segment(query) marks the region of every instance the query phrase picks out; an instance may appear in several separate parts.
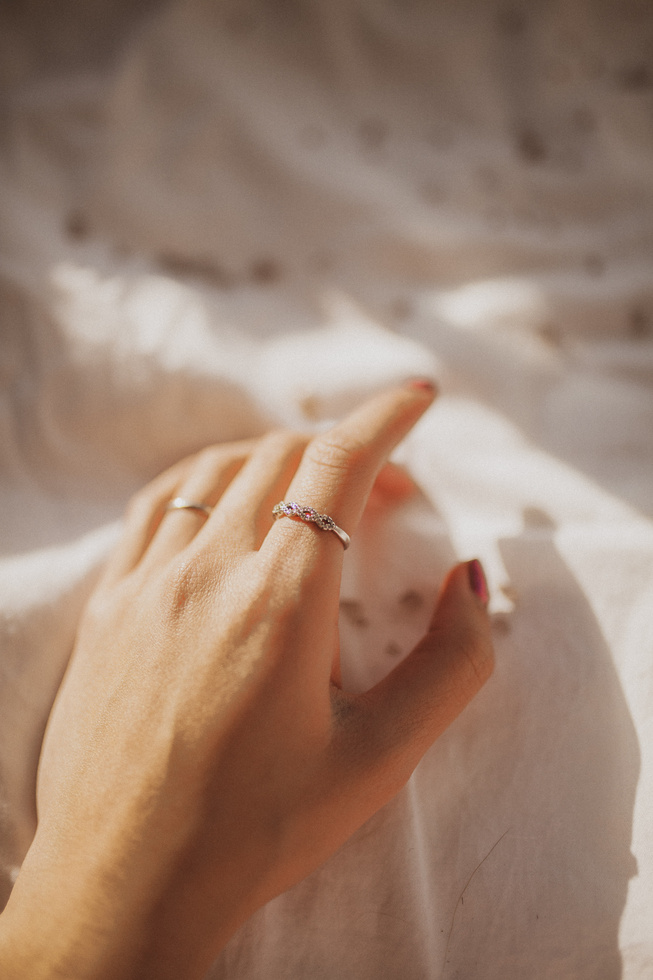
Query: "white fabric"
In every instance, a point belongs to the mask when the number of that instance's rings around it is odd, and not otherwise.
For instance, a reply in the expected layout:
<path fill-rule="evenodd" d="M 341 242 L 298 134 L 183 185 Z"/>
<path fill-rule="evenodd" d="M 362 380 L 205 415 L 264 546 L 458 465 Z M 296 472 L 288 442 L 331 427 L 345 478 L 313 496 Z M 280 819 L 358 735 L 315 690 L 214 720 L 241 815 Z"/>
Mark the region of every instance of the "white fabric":
<path fill-rule="evenodd" d="M 211 972 L 211 978 L 424 978 L 645 980 L 653 975 L 653 129 L 653 12 L 645 0 L 543 3 L 400 0 L 176 0 L 170 3 L 34 2 L 3 7 L 0 40 L 2 150 L 0 160 L 2 337 L 1 452 L 0 852 L 5 895 L 34 830 L 34 776 L 43 727 L 71 646 L 80 610 L 131 492 L 168 464 L 208 442 L 255 434 L 279 424 L 318 428 L 391 380 L 436 371 L 444 393 L 398 454 L 423 489 L 423 498 L 390 515 L 369 515 L 346 556 L 341 624 L 346 682 L 360 690 L 384 674 L 421 634 L 442 572 L 456 559 L 480 555 L 490 576 L 497 656 L 495 677 L 426 756 L 406 789 L 307 881 L 261 910 L 230 943 Z"/>

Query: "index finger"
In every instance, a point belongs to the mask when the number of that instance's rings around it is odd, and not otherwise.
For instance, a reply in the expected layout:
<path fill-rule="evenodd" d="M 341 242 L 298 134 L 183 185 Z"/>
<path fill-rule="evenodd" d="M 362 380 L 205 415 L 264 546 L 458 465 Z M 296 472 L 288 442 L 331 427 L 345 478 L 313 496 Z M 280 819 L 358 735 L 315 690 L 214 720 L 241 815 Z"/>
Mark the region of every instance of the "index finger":
<path fill-rule="evenodd" d="M 310 440 L 284 498 L 329 516 L 351 536 L 355 532 L 377 475 L 393 450 L 415 424 L 434 400 L 437 391 L 432 381 L 418 379 L 384 392 L 367 401 L 334 427 Z M 324 535 L 312 525 L 308 526 L 314 534 L 307 533 L 308 528 L 295 518 L 281 518 L 273 525 L 261 550 L 277 548 L 286 540 L 293 548 L 302 547 L 301 541 L 308 542 L 317 536 L 332 539 L 331 547 L 342 552 L 342 545 L 333 534 Z"/>

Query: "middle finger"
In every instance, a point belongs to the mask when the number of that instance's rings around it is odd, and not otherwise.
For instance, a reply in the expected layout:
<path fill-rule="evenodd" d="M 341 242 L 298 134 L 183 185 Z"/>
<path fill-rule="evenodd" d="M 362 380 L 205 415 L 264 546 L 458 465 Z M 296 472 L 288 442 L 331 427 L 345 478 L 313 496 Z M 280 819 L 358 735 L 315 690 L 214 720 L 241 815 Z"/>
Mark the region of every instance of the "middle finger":
<path fill-rule="evenodd" d="M 327 514 L 350 535 L 355 530 L 377 476 L 392 450 L 404 437 L 430 405 L 436 393 L 435 387 L 427 381 L 417 380 L 388 390 L 367 401 L 331 430 L 315 437 L 309 444 L 288 489 L 285 499 Z M 342 556 L 342 545 L 333 533 L 309 533 L 306 525 L 296 518 L 281 518 L 272 529 L 263 547 L 276 551 L 284 543 L 297 555 L 299 549 L 313 551 L 325 548 L 336 557 Z M 316 531 L 316 524 L 310 523 L 309 527 Z"/>
<path fill-rule="evenodd" d="M 199 547 L 208 546 L 214 549 L 219 541 L 230 540 L 240 549 L 248 551 L 259 549 L 273 522 L 272 508 L 286 488 L 298 465 L 308 440 L 305 436 L 291 431 L 280 430 L 270 432 L 260 440 L 257 446 L 222 496 L 219 503 L 197 539 Z"/>

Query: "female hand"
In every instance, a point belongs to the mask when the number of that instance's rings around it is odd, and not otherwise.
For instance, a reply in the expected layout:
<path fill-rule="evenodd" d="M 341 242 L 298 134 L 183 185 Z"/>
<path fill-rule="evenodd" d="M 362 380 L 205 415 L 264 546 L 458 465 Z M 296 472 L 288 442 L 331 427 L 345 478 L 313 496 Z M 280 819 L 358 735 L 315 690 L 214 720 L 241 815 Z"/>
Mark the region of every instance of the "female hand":
<path fill-rule="evenodd" d="M 259 440 L 210 448 L 166 471 L 136 497 L 128 513 L 124 536 L 82 618 L 74 654 L 54 707 L 43 744 L 38 783 L 38 830 L 1 922 L 0 959 L 4 977 L 200 978 L 233 932 L 257 908 L 314 870 L 405 783 L 422 754 L 465 706 L 492 672 L 492 652 L 484 586 L 477 562 L 455 566 L 443 585 L 428 633 L 404 662 L 370 692 L 356 697 L 341 690 L 338 651 L 338 607 L 343 548 L 337 536 L 291 518 L 272 520 L 272 506 L 283 498 L 310 505 L 353 535 L 375 480 L 389 454 L 431 403 L 434 392 L 424 383 L 412 383 L 376 396 L 331 430 L 312 439 L 277 431 Z M 166 503 L 176 495 L 214 505 L 209 517 L 187 509 L 166 512 Z"/>

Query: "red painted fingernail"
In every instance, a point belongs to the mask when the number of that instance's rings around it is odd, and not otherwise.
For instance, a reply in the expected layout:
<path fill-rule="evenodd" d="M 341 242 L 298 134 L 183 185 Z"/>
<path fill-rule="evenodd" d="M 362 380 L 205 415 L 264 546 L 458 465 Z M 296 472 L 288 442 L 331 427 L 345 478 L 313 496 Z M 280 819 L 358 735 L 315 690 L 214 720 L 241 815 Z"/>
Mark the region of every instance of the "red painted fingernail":
<path fill-rule="evenodd" d="M 435 393 L 437 389 L 435 383 L 431 379 L 425 378 L 415 378 L 408 382 L 409 387 L 415 390 L 431 393 Z"/>
<path fill-rule="evenodd" d="M 468 564 L 469 583 L 472 590 L 485 605 L 489 600 L 489 592 L 485 575 L 481 562 L 477 559 L 472 559 Z"/>

